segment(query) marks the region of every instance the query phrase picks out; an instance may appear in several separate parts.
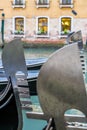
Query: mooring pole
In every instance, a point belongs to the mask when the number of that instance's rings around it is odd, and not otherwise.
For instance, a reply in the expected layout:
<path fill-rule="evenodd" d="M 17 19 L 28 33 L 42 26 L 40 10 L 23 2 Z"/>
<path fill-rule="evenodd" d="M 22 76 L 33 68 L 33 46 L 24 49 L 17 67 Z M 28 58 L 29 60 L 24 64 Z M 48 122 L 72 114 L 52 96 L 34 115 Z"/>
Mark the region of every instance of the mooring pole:
<path fill-rule="evenodd" d="M 2 17 L 1 28 L 1 32 L 2 42 L 4 45 L 4 21 L 5 15 L 6 14 L 2 13 Z"/>

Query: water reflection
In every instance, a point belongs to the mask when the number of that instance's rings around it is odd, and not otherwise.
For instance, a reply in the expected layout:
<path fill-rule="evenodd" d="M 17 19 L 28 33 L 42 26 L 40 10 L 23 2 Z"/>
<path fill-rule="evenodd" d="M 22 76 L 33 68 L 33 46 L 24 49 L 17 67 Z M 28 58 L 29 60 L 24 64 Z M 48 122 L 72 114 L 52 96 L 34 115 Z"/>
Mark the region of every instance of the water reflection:
<path fill-rule="evenodd" d="M 49 57 L 51 54 L 57 50 L 58 50 L 58 47 L 54 48 L 55 47 L 45 47 L 41 48 L 43 47 L 39 48 L 40 47 L 36 48 L 26 48 L 25 47 L 24 52 L 26 59 L 35 58 L 45 57 Z"/>
<path fill-rule="evenodd" d="M 58 47 L 42 47 L 38 48 L 40 47 L 36 48 L 32 47 L 33 48 L 24 48 L 24 54 L 26 59 L 35 58 L 45 57 L 49 57 L 51 54 L 57 50 L 58 50 Z M 0 60 L 1 58 L 2 50 L 0 47 Z"/>

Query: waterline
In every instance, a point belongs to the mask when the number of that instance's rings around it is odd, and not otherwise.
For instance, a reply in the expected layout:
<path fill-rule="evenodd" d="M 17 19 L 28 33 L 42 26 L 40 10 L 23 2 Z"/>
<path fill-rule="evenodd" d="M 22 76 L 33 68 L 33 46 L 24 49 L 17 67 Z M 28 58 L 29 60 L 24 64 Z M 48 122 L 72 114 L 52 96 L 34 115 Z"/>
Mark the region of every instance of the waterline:
<path fill-rule="evenodd" d="M 45 47 L 41 48 L 43 47 L 38 48 L 40 47 L 36 48 L 30 47 L 32 48 L 24 48 L 24 51 L 25 59 L 38 58 L 44 57 L 48 57 L 54 52 L 59 49 L 57 48 L 59 47 Z M 1 54 L 2 56 L 2 50 L 4 50 L 0 48 L 0 59 L 2 58 Z"/>

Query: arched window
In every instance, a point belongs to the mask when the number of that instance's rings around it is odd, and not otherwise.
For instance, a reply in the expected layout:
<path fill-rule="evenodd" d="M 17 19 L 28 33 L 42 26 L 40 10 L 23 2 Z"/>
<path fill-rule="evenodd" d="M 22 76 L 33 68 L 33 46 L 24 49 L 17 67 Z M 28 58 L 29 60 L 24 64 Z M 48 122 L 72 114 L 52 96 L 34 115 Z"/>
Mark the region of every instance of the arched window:
<path fill-rule="evenodd" d="M 19 33 L 23 32 L 22 33 L 25 31 L 24 30 L 24 19 L 22 18 L 15 18 L 15 30 Z"/>
<path fill-rule="evenodd" d="M 20 16 L 16 16 L 18 17 L 14 17 L 13 20 L 13 33 L 16 35 L 24 35 L 25 29 L 25 21 L 24 17 Z"/>
<path fill-rule="evenodd" d="M 45 17 L 41 16 L 43 17 L 38 17 L 37 20 L 37 32 L 36 30 L 37 34 L 38 35 L 44 35 L 45 36 L 49 34 L 49 22 L 48 17 Z"/>
<path fill-rule="evenodd" d="M 69 34 L 72 30 L 72 17 L 68 17 L 64 16 L 65 17 L 61 17 L 60 20 L 60 33 L 61 35 L 65 35 Z"/>

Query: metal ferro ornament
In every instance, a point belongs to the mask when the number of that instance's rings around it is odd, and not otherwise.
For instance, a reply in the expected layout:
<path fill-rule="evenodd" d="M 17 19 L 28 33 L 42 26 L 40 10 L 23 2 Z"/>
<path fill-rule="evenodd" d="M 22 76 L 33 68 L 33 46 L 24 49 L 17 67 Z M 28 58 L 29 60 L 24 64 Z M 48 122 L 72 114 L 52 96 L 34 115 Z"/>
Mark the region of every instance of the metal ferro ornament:
<path fill-rule="evenodd" d="M 66 46 L 60 49 L 53 54 L 52 54 L 48 60 L 42 67 L 39 74 L 37 82 L 37 89 L 40 102 L 41 106 L 45 116 L 48 118 L 52 117 L 54 120 L 56 128 L 56 130 L 66 130 L 66 126 L 64 116 L 65 111 L 69 110 L 67 109 L 73 109 L 71 108 L 77 109 L 81 111 L 87 116 L 87 97 L 85 87 L 82 70 L 80 60 L 80 54 L 77 43 L 75 43 Z"/>
<path fill-rule="evenodd" d="M 18 84 L 19 86 L 18 82 L 19 83 L 22 85 L 26 85 L 24 86 L 28 85 L 27 78 L 28 72 L 27 74 L 27 69 L 24 55 L 23 48 L 22 44 L 20 39 L 16 39 L 6 44 L 5 45 L 3 49 L 2 56 L 2 61 L 6 76 L 7 76 L 7 77 L 9 81 L 9 76 L 11 79 L 12 85 L 14 97 L 15 98 L 15 102 L 17 110 L 18 116 L 18 124 L 16 129 L 14 130 L 22 130 L 23 124 L 22 112 L 20 99 L 18 89 Z M 21 71 L 22 75 L 20 77 L 20 73 Z"/>

